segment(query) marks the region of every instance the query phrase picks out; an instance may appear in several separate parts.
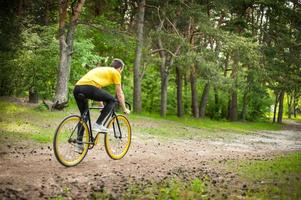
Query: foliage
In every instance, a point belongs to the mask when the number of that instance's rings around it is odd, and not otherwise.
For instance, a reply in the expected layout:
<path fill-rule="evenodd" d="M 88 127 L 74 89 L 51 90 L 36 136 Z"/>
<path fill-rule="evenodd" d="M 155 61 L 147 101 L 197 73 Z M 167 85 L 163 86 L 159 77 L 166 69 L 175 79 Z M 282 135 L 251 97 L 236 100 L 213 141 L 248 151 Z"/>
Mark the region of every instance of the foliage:
<path fill-rule="evenodd" d="M 55 79 L 57 72 L 56 68 L 58 56 L 57 41 L 55 38 L 56 26 L 52 26 L 44 27 L 37 25 L 24 29 L 21 33 L 21 37 L 23 42 L 22 45 L 17 52 L 15 59 L 11 60 L 10 65 L 17 69 L 15 75 L 9 80 L 15 82 L 14 89 L 16 90 L 15 95 L 21 95 L 27 93 L 30 88 L 33 87 L 38 91 L 40 96 L 44 98 L 48 98 L 52 96 L 55 85 Z"/>
<path fill-rule="evenodd" d="M 167 61 L 173 56 L 174 62 L 166 71 L 168 76 L 167 101 L 167 114 L 174 116 L 177 112 L 177 92 L 176 69 L 180 69 L 183 89 L 182 100 L 185 115 L 191 115 L 192 96 L 190 74 L 191 66 L 195 66 L 196 83 L 199 105 L 205 85 L 209 82 L 210 86 L 206 108 L 206 117 L 223 120 L 228 118 L 230 110 L 231 92 L 237 91 L 237 114 L 241 119 L 250 121 L 265 120 L 274 102 L 274 94 L 283 90 L 295 100 L 294 111 L 300 112 L 301 61 L 300 56 L 300 6 L 297 2 L 264 0 L 259 2 L 234 0 L 228 1 L 167 1 L 161 2 L 149 0 L 147 4 L 144 25 L 144 42 L 141 72 L 142 95 L 143 112 L 154 113 L 160 113 L 161 76 L 160 69 L 162 58 L 158 52 L 158 38 L 161 38 Z M 52 99 L 56 90 L 59 57 L 58 30 L 57 24 L 58 16 L 58 5 L 52 1 L 43 1 L 39 0 L 31 3 L 1 1 L 5 9 L 1 12 L 0 51 L 0 95 L 18 96 L 25 97 L 29 96 L 29 90 L 34 89 L 42 99 Z M 116 57 L 124 60 L 126 64 L 126 69 L 123 73 L 123 87 L 127 101 L 132 102 L 133 90 L 133 64 L 135 59 L 137 15 L 138 9 L 136 1 L 126 1 L 121 4 L 119 0 L 101 1 L 86 2 L 80 16 L 75 34 L 69 84 L 69 99 L 73 103 L 72 92 L 75 83 L 89 70 L 98 65 L 110 65 L 111 60 Z M 177 47 L 180 47 L 178 55 L 172 55 Z M 114 88 L 108 89 L 114 94 Z"/>

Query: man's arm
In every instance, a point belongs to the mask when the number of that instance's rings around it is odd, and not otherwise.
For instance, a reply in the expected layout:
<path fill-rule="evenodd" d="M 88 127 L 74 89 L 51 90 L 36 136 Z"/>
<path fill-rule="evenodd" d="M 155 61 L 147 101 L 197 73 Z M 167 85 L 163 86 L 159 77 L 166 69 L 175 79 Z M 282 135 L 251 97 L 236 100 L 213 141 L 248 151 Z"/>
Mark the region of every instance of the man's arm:
<path fill-rule="evenodd" d="M 126 114 L 128 114 L 131 112 L 126 108 L 125 104 L 124 92 L 123 94 L 123 92 L 120 84 L 117 84 L 116 87 L 116 92 L 117 98 L 123 110 Z"/>

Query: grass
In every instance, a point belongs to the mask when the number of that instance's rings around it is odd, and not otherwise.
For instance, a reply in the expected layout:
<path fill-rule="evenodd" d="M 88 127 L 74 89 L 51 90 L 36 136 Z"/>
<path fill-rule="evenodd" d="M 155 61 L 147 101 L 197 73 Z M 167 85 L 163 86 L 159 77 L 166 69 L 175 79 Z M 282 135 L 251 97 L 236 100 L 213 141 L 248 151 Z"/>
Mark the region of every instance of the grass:
<path fill-rule="evenodd" d="M 180 179 L 170 179 L 163 181 L 159 183 L 151 183 L 144 185 L 130 185 L 126 192 L 124 192 L 121 199 L 129 200 L 136 199 L 156 199 L 160 200 L 171 199 L 179 200 L 194 199 L 206 199 L 207 194 L 203 181 L 197 178 L 196 178 L 192 180 L 187 182 Z M 93 193 L 92 198 L 96 200 L 101 199 L 110 199 L 110 195 L 104 190 Z"/>
<path fill-rule="evenodd" d="M 281 124 L 276 124 L 268 122 L 238 122 L 220 121 L 208 119 L 196 119 L 191 117 L 187 117 L 179 118 L 175 116 L 168 116 L 164 118 L 163 119 L 164 119 L 168 121 L 171 121 L 179 123 L 188 126 L 196 128 L 200 128 L 214 130 L 230 130 L 240 132 L 258 131 L 263 130 L 270 130 L 274 131 L 283 129 Z M 143 115 L 135 115 L 134 114 L 133 119 L 137 119 L 141 117 L 157 120 L 162 120 L 162 119 L 159 115 L 151 114 L 145 114 Z"/>
<path fill-rule="evenodd" d="M 59 112 L 41 111 L 36 108 L 28 107 L 5 101 L 0 100 L 0 111 L 2 114 L 0 117 L 0 140 L 3 140 L 3 138 L 9 138 L 10 141 L 31 140 L 36 141 L 42 143 L 48 143 L 52 141 L 54 131 L 59 122 L 69 111 L 63 112 Z"/>
<path fill-rule="evenodd" d="M 252 199 L 300 199 L 301 197 L 301 152 L 297 152 L 286 155 L 278 156 L 270 160 L 262 161 L 244 161 L 237 163 L 231 162 L 227 163 L 230 170 L 237 169 L 237 173 L 243 178 L 250 182 L 252 186 L 247 192 L 247 196 Z"/>
<path fill-rule="evenodd" d="M 220 139 L 230 138 L 233 136 L 232 132 L 243 134 L 249 133 L 253 131 L 266 130 L 279 130 L 283 127 L 278 124 L 274 124 L 266 122 L 239 122 L 217 121 L 206 119 L 196 119 L 189 117 L 178 118 L 175 116 L 167 116 L 166 118 L 162 118 L 158 115 L 140 115 L 132 114 L 128 116 L 133 126 L 134 134 L 147 133 L 145 134 L 165 138 L 186 138 L 190 139 L 207 138 L 222 138 Z M 44 109 L 42 105 L 36 108 L 25 106 L 3 100 L 0 100 L 0 112 L 2 113 L 0 117 L 0 141 L 2 136 L 17 140 L 22 139 L 30 139 L 38 142 L 47 143 L 52 141 L 53 135 L 56 128 L 62 119 L 66 116 L 72 113 L 78 113 L 76 106 L 71 106 L 63 111 L 50 112 L 50 111 Z M 91 115 L 96 118 L 99 113 L 95 113 Z"/>
<path fill-rule="evenodd" d="M 287 112 L 284 112 L 283 115 L 283 120 L 287 120 L 292 121 L 301 122 L 301 114 L 297 114 L 295 119 L 293 114 L 292 116 L 291 114 L 291 119 L 288 118 L 288 116 Z M 273 117 L 273 113 L 271 112 L 272 113 L 267 113 L 266 117 L 272 118 Z"/>
<path fill-rule="evenodd" d="M 139 116 L 138 118 L 130 116 L 130 120 L 133 125 L 134 135 L 139 133 L 139 136 L 153 137 L 157 137 L 161 139 L 192 139 L 196 140 L 201 139 L 233 139 L 236 135 L 229 131 L 219 130 L 217 129 L 195 128 L 174 121 L 166 120 L 158 120 L 146 117 L 148 118 Z"/>
<path fill-rule="evenodd" d="M 301 122 L 301 115 L 297 115 L 295 119 L 293 116 L 293 114 L 291 119 L 288 118 L 288 116 L 284 116 L 285 121 L 286 120 L 290 120 L 298 122 Z"/>

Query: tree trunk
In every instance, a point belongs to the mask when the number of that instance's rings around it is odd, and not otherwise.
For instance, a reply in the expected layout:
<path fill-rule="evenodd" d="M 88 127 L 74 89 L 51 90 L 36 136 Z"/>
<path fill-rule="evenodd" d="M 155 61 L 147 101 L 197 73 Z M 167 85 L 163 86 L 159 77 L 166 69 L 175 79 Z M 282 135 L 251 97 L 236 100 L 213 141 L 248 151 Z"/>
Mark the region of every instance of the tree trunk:
<path fill-rule="evenodd" d="M 142 111 L 141 92 L 141 78 L 139 70 L 141 62 L 142 53 L 143 43 L 143 30 L 144 22 L 145 4 L 145 0 L 141 0 L 140 4 L 139 5 L 138 24 L 137 31 L 137 41 L 136 56 L 134 66 L 134 98 L 133 100 L 134 112 L 139 113 Z"/>
<path fill-rule="evenodd" d="M 230 114 L 231 100 L 231 91 L 229 94 L 229 99 L 227 105 L 227 115 L 224 115 L 228 117 L 226 118 L 229 119 L 230 118 Z"/>
<path fill-rule="evenodd" d="M 220 111 L 219 103 L 219 99 L 218 90 L 216 86 L 214 86 L 214 112 L 213 116 L 214 118 L 218 118 L 219 116 L 219 109 Z"/>
<path fill-rule="evenodd" d="M 182 94 L 183 81 L 181 71 L 178 66 L 177 68 L 176 66 L 176 77 L 177 93 L 177 115 L 178 117 L 182 117 L 184 113 L 183 112 Z"/>
<path fill-rule="evenodd" d="M 193 117 L 198 118 L 199 116 L 198 102 L 197 93 L 197 85 L 196 74 L 195 65 L 193 64 L 191 68 L 190 76 L 191 90 L 191 95 L 192 111 Z"/>
<path fill-rule="evenodd" d="M 230 102 L 229 115 L 229 120 L 232 121 L 237 121 L 237 82 L 238 64 L 238 53 L 235 53 L 234 58 L 234 62 L 233 64 L 231 77 L 234 82 L 234 86 L 233 84 L 231 91 L 230 95 L 231 94 L 230 98 L 231 98 Z"/>
<path fill-rule="evenodd" d="M 291 98 L 289 94 L 287 94 L 287 109 L 288 119 L 291 119 Z"/>
<path fill-rule="evenodd" d="M 21 16 L 23 13 L 24 7 L 23 9 L 24 4 L 23 6 L 24 2 L 23 1 L 25 0 L 19 0 L 18 2 L 16 14 L 17 16 Z"/>
<path fill-rule="evenodd" d="M 279 109 L 278 114 L 277 123 L 282 123 L 283 113 L 283 106 L 284 94 L 285 94 L 284 90 L 281 90 L 279 97 Z"/>
<path fill-rule="evenodd" d="M 49 0 L 46 0 L 45 2 L 44 17 L 44 25 L 47 25 L 45 26 L 49 25 L 50 13 L 50 7 L 49 9 L 50 4 Z"/>
<path fill-rule="evenodd" d="M 298 117 L 297 116 L 297 112 L 298 100 L 299 100 L 297 95 L 296 94 L 295 92 L 293 103 L 293 110 L 294 118 Z"/>
<path fill-rule="evenodd" d="M 197 95 L 197 82 L 196 73 L 195 64 L 193 63 L 190 68 L 190 76 L 191 94 L 191 108 L 193 117 L 198 118 L 199 116 L 198 100 Z M 187 32 L 187 38 L 189 41 L 192 49 L 195 45 L 194 30 L 195 32 L 194 19 L 193 17 L 190 17 Z"/>
<path fill-rule="evenodd" d="M 236 90 L 232 90 L 231 95 L 230 105 L 229 114 L 229 120 L 232 121 L 237 121 L 237 92 Z"/>
<path fill-rule="evenodd" d="M 59 104 L 66 104 L 64 103 L 68 102 L 68 90 L 67 85 L 69 78 L 70 64 L 69 62 L 70 58 L 67 58 L 71 56 L 70 53 L 70 48 L 68 48 L 65 38 L 65 35 L 61 35 L 60 38 L 60 59 L 58 75 L 57 80 L 57 84 L 54 103 L 54 107 Z"/>
<path fill-rule="evenodd" d="M 168 71 L 166 71 L 166 58 L 164 58 L 163 60 L 162 58 L 161 71 L 161 99 L 160 114 L 163 118 L 164 117 L 166 116 L 167 106 L 167 96 L 168 78 Z"/>
<path fill-rule="evenodd" d="M 241 120 L 245 121 L 246 117 L 248 102 L 248 92 L 245 92 L 243 98 L 243 105 L 241 113 Z"/>
<path fill-rule="evenodd" d="M 167 58 L 166 53 L 165 51 L 161 51 L 159 52 L 161 59 L 160 71 L 161 85 L 161 94 L 160 111 L 160 116 L 164 117 L 166 116 L 167 106 L 167 95 L 168 77 L 168 71 L 166 68 Z M 161 38 L 159 38 L 158 41 L 158 45 L 159 49 L 163 49 L 163 46 Z"/>
<path fill-rule="evenodd" d="M 227 54 L 226 57 L 224 65 L 224 77 L 227 77 L 228 68 L 229 60 L 229 54 Z"/>
<path fill-rule="evenodd" d="M 34 86 L 32 87 L 30 87 L 29 92 L 29 103 L 38 103 L 38 94 Z"/>
<path fill-rule="evenodd" d="M 293 101 L 294 95 L 292 91 L 291 95 L 287 94 L 287 102 L 288 110 L 287 108 L 288 114 L 288 118 L 291 119 L 291 115 L 293 114 Z"/>
<path fill-rule="evenodd" d="M 184 74 L 184 113 L 188 113 L 189 112 L 191 108 L 190 109 L 189 94 L 189 87 L 188 78 L 187 71 L 185 71 Z"/>
<path fill-rule="evenodd" d="M 200 106 L 200 118 L 204 118 L 205 116 L 206 108 L 208 100 L 209 93 L 210 89 L 210 84 L 211 83 L 207 82 L 204 88 L 201 101 Z"/>
<path fill-rule="evenodd" d="M 166 116 L 167 108 L 167 92 L 169 76 L 169 70 L 172 66 L 174 62 L 174 58 L 173 55 L 166 56 L 166 55 L 165 51 L 161 56 L 162 61 L 160 70 L 161 76 L 161 106 L 160 115 L 164 117 Z M 178 55 L 180 48 L 180 46 L 178 46 L 174 54 L 177 55 Z"/>
<path fill-rule="evenodd" d="M 67 11 L 69 0 L 60 0 L 59 15 L 59 33 L 60 53 L 60 57 L 58 73 L 56 88 L 56 90 L 53 107 L 55 109 L 60 109 L 64 107 L 68 102 L 68 83 L 70 74 L 71 56 L 73 52 L 73 38 L 76 27 L 77 21 L 85 0 L 78 0 L 76 6 L 72 8 L 72 13 L 71 20 L 68 24 L 64 24 L 67 17 Z"/>
<path fill-rule="evenodd" d="M 103 3 L 105 3 L 100 0 L 94 0 L 94 14 L 95 16 L 99 16 L 101 13 L 101 4 Z"/>
<path fill-rule="evenodd" d="M 275 102 L 274 106 L 273 119 L 273 123 L 277 122 L 276 121 L 276 117 L 278 104 L 279 96 L 278 98 L 278 94 L 279 93 L 275 92 Z"/>

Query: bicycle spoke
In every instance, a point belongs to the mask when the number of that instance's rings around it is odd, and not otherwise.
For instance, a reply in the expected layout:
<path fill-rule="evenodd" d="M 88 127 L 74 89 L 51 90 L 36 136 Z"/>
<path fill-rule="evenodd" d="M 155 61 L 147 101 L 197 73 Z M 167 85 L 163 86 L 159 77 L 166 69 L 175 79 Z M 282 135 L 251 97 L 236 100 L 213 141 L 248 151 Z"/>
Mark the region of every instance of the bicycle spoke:
<path fill-rule="evenodd" d="M 87 127 L 81 120 L 80 116 L 73 116 L 68 117 L 64 120 L 62 122 L 59 126 L 56 132 L 54 142 L 54 151 L 56 157 L 60 163 L 66 166 L 73 166 L 79 163 L 85 156 L 87 152 L 89 144 L 89 135 Z M 78 134 L 82 132 L 82 139 L 80 142 L 78 139 Z M 77 134 L 73 133 L 77 132 Z"/>
<path fill-rule="evenodd" d="M 109 132 L 105 137 L 105 144 L 106 150 L 109 156 L 114 159 L 120 159 L 127 153 L 131 140 L 131 131 L 130 126 L 127 119 L 123 116 L 117 116 L 117 119 L 116 117 L 112 119 L 112 120 L 109 124 Z"/>

